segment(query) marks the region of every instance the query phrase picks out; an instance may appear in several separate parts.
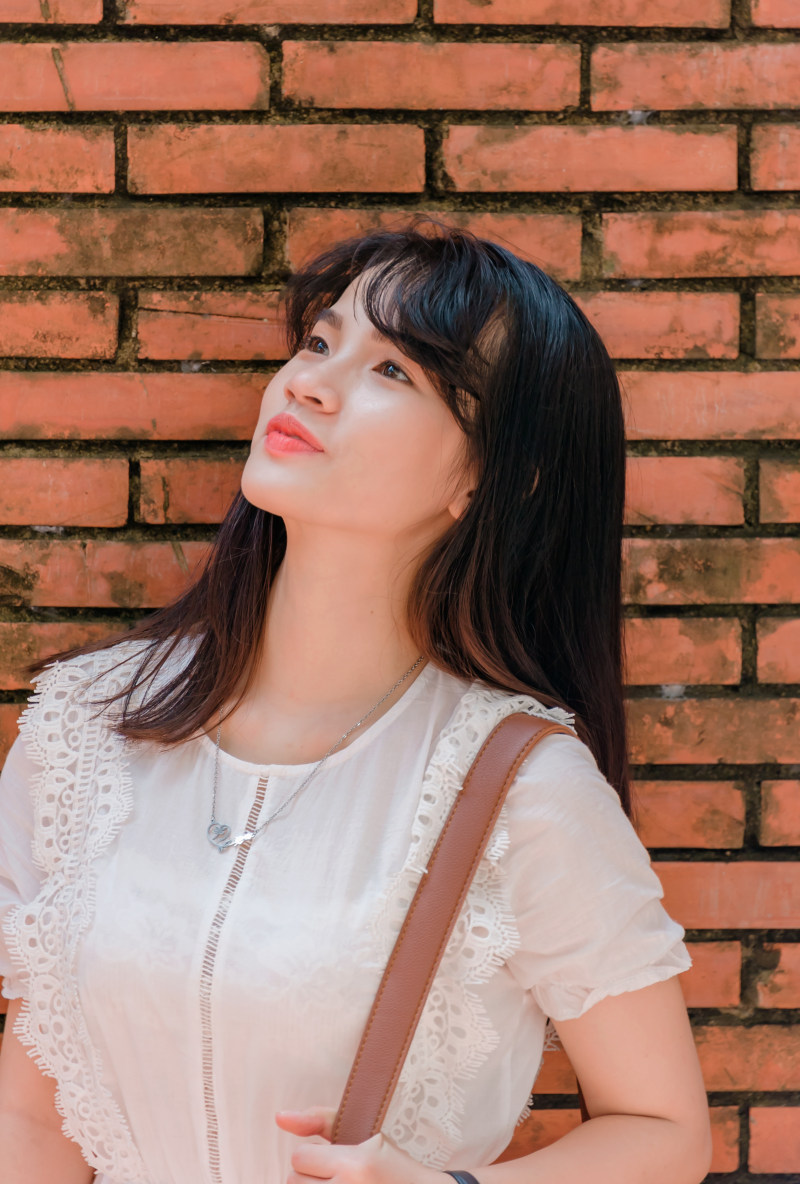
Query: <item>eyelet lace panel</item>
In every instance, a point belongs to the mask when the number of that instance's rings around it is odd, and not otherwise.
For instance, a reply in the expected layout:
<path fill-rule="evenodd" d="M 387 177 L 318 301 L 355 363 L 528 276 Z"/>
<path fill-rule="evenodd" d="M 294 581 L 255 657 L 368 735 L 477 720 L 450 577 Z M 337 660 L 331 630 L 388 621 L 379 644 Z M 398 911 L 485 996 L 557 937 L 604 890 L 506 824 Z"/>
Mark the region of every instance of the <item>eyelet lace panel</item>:
<path fill-rule="evenodd" d="M 117 672 L 107 667 L 134 653 L 130 643 L 49 667 L 41 677 L 19 724 L 30 757 L 42 767 L 32 784 L 35 819 L 33 859 L 47 875 L 36 898 L 9 912 L 4 927 L 12 957 L 29 989 L 14 1030 L 24 1044 L 32 1046 L 35 1063 L 57 1081 L 56 1102 L 64 1133 L 79 1144 L 89 1165 L 127 1184 L 147 1184 L 144 1167 L 122 1112 L 103 1081 L 102 1062 L 90 1038 L 79 997 L 76 968 L 80 943 L 94 913 L 95 891 L 94 859 L 110 844 L 132 807 L 131 787 L 125 759 L 125 741 L 108 727 L 88 700 L 119 691 L 130 674 L 130 665 Z M 101 671 L 101 676 L 84 697 L 85 682 Z"/>
<path fill-rule="evenodd" d="M 520 946 L 519 932 L 507 897 L 505 872 L 499 863 L 509 844 L 507 811 L 504 806 L 472 883 L 435 978 L 407 1056 L 382 1129 L 403 1150 L 428 1166 L 441 1167 L 450 1161 L 461 1142 L 461 1122 L 465 1101 L 463 1083 L 472 1078 L 500 1041 L 478 994 L 469 987 L 486 982 Z M 388 959 L 425 866 L 470 766 L 491 729 L 506 716 L 519 711 L 574 727 L 574 715 L 559 708 L 547 708 L 530 696 L 508 694 L 475 683 L 462 698 L 446 728 L 441 733 L 424 777 L 407 860 L 387 891 L 373 919 L 373 937 Z"/>

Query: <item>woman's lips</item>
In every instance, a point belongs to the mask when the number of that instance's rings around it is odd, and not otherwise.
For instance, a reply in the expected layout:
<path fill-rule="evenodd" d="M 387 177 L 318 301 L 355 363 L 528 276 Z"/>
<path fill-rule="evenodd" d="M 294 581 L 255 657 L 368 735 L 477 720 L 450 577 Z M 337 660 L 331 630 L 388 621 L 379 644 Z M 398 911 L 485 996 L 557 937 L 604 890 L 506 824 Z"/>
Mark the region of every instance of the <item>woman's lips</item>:
<path fill-rule="evenodd" d="M 269 452 L 281 454 L 298 453 L 319 453 L 319 449 L 315 448 L 305 441 L 296 436 L 289 435 L 277 429 L 272 429 L 266 434 L 265 441 L 266 448 Z"/>

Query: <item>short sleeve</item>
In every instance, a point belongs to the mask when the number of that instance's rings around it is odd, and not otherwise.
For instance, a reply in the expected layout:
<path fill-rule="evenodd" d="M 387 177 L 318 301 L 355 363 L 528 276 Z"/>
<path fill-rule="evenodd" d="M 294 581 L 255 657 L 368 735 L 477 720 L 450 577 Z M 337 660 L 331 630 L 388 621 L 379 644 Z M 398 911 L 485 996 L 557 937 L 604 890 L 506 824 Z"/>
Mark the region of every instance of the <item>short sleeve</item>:
<path fill-rule="evenodd" d="M 45 874 L 33 864 L 32 845 L 34 820 L 33 799 L 31 791 L 32 779 L 39 770 L 27 755 L 22 737 L 18 736 L 11 748 L 0 776 L 0 975 L 3 979 L 2 993 L 8 1000 L 26 996 L 25 982 L 17 967 L 13 964 L 9 948 L 9 939 L 6 923 L 12 911 L 22 903 L 27 903 L 35 898 Z"/>
<path fill-rule="evenodd" d="M 507 964 L 519 982 L 532 993 L 543 1013 L 554 1020 L 576 1019 L 604 997 L 636 990 L 684 971 L 693 964 L 683 941 L 686 930 L 669 916 L 662 904 L 663 890 L 647 851 L 623 809 L 615 790 L 601 773 L 588 747 L 575 736 L 559 734 L 544 738 L 523 764 L 507 797 L 509 847 L 505 857 L 511 900 L 520 935 L 520 947 Z"/>

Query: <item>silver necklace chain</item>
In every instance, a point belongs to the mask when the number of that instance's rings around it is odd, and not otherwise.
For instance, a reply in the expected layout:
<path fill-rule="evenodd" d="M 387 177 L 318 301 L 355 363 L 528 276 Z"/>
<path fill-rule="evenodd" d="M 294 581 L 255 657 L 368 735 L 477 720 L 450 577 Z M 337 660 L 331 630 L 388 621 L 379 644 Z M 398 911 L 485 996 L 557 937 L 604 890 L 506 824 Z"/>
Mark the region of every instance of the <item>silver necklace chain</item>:
<path fill-rule="evenodd" d="M 222 715 L 221 711 L 216 736 L 214 774 L 213 783 L 211 821 L 207 829 L 207 836 L 211 844 L 221 853 L 231 847 L 237 847 L 256 838 L 279 814 L 283 812 L 308 784 L 329 758 L 344 742 L 357 729 L 391 696 L 424 660 L 422 654 L 409 669 L 363 717 L 343 734 L 321 759 L 304 780 L 282 804 L 262 823 L 254 829 L 233 837 L 230 826 L 217 821 L 215 816 L 217 791 L 219 772 L 219 758 Z"/>

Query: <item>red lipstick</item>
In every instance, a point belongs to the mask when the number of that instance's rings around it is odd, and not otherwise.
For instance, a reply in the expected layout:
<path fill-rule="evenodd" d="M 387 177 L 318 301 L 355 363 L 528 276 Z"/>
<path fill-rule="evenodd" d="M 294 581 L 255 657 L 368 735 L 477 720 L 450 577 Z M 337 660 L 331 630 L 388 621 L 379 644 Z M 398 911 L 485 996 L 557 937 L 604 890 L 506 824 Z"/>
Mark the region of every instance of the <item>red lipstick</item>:
<path fill-rule="evenodd" d="M 268 451 L 276 453 L 307 453 L 324 451 L 323 446 L 316 437 L 293 416 L 286 412 L 282 412 L 271 419 L 267 424 L 266 445 Z"/>

